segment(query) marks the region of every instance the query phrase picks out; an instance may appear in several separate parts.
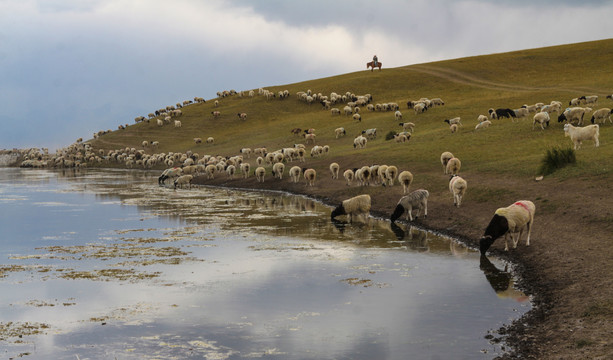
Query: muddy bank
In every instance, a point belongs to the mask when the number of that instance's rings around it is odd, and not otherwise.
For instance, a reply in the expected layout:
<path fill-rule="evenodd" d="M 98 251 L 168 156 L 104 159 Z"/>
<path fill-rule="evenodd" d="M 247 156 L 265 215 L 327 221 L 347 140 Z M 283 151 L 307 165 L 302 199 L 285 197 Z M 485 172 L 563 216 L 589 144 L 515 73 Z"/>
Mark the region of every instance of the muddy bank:
<path fill-rule="evenodd" d="M 415 221 L 414 225 L 456 237 L 469 246 L 477 247 L 478 240 L 496 208 L 507 205 L 521 198 L 530 199 L 536 204 L 537 209 L 530 248 L 521 242 L 515 250 L 503 252 L 504 245 L 499 239 L 489 251 L 516 264 L 516 270 L 521 276 L 519 287 L 533 297 L 534 309 L 522 318 L 499 331 L 499 336 L 490 340 L 495 342 L 504 340 L 513 350 L 504 358 L 539 359 L 577 359 L 607 357 L 613 353 L 613 300 L 613 274 L 610 263 L 613 246 L 609 236 L 613 231 L 613 218 L 608 198 L 599 190 L 606 184 L 595 179 L 587 190 L 584 181 L 566 180 L 563 185 L 564 193 L 556 189 L 561 186 L 548 179 L 538 182 L 526 178 L 518 179 L 479 174 L 481 182 L 507 189 L 521 189 L 520 196 L 516 191 L 500 192 L 484 197 L 471 196 L 471 185 L 461 208 L 454 208 L 451 193 L 442 189 L 428 189 L 431 194 L 428 206 L 428 218 Z M 223 175 L 211 181 L 201 177 L 195 179 L 196 184 L 247 189 L 276 190 L 309 196 L 332 206 L 347 198 L 363 193 L 372 195 L 372 215 L 388 218 L 402 194 L 402 187 L 397 185 L 393 187 L 372 186 L 368 187 L 346 186 L 343 180 L 319 179 L 313 187 L 306 186 L 304 181 L 294 184 L 285 179 L 280 181 L 270 177 L 263 183 L 256 182 L 255 178 L 229 180 Z"/>

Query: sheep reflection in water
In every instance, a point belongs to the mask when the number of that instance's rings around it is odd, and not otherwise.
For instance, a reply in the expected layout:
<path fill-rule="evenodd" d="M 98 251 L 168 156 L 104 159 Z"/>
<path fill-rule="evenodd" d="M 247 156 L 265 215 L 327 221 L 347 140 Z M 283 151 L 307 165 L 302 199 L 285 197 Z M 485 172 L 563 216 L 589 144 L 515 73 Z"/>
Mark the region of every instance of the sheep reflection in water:
<path fill-rule="evenodd" d="M 529 297 L 519 290 L 514 287 L 514 280 L 510 273 L 506 270 L 508 265 L 505 265 L 505 269 L 503 270 L 498 269 L 485 255 L 481 255 L 480 260 L 480 268 L 491 286 L 496 293 L 498 297 L 513 299 L 518 302 L 524 302 L 529 300 Z"/>

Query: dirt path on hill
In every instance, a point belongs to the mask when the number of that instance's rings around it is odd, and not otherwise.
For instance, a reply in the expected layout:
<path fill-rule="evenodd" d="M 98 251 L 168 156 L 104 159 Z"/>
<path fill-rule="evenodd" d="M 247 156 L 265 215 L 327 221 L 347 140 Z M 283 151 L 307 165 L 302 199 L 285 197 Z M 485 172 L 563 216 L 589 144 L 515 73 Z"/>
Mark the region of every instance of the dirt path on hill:
<path fill-rule="evenodd" d="M 588 92 L 591 93 L 608 93 L 608 90 L 599 89 L 584 87 L 565 88 L 557 87 L 532 87 L 491 81 L 474 76 L 470 74 L 447 68 L 421 64 L 419 65 L 413 65 L 406 70 L 414 71 L 445 79 L 452 82 L 491 90 L 519 92 L 529 92 L 551 90 L 562 91 L 580 94 Z"/>
<path fill-rule="evenodd" d="M 520 320 L 500 330 L 500 336 L 515 350 L 504 358 L 524 359 L 613 359 L 613 270 L 611 265 L 613 254 L 613 211 L 610 197 L 602 191 L 611 185 L 595 178 L 588 181 L 572 179 L 560 183 L 556 180 L 545 178 L 541 183 L 528 178 L 520 179 L 502 176 L 465 174 L 470 183 L 462 208 L 453 207 L 451 194 L 446 191 L 431 191 L 428 207 L 428 218 L 415 221 L 420 226 L 455 236 L 468 245 L 476 247 L 478 240 L 496 208 L 507 205 L 517 200 L 513 194 L 521 193 L 521 198 L 533 200 L 537 207 L 530 248 L 521 242 L 516 250 L 503 252 L 504 243 L 498 239 L 490 251 L 517 264 L 517 270 L 522 278 L 520 287 L 533 297 L 535 308 Z M 343 180 L 330 180 L 324 161 L 309 164 L 320 171 L 315 187 L 306 187 L 303 179 L 299 184 L 290 183 L 289 179 L 277 180 L 268 175 L 265 183 L 259 183 L 253 178 L 228 180 L 223 174 L 212 180 L 197 177 L 196 182 L 201 184 L 239 188 L 280 190 L 309 196 L 330 204 L 336 204 L 345 199 L 360 193 L 370 193 L 373 202 L 372 214 L 388 218 L 402 194 L 402 188 L 398 185 L 391 188 L 346 186 Z M 518 189 L 508 196 L 505 192 L 496 193 L 495 199 L 477 201 L 471 198 L 471 183 L 477 187 L 477 182 L 502 189 Z M 441 170 L 441 182 L 447 181 Z"/>

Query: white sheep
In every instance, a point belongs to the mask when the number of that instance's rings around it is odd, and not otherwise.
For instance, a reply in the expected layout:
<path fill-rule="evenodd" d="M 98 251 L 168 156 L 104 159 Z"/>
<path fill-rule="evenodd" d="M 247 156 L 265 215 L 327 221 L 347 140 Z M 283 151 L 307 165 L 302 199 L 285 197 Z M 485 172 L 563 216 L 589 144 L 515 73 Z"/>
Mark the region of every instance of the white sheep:
<path fill-rule="evenodd" d="M 249 175 L 250 169 L 250 164 L 246 162 L 240 164 L 240 168 L 243 173 L 245 179 L 247 179 Z"/>
<path fill-rule="evenodd" d="M 182 124 L 180 120 L 175 120 L 174 123 L 174 127 L 177 128 L 181 128 L 182 126 Z"/>
<path fill-rule="evenodd" d="M 217 171 L 217 169 L 216 165 L 212 164 L 210 164 L 205 167 L 205 172 L 208 180 L 209 179 L 214 179 L 214 176 Z"/>
<path fill-rule="evenodd" d="M 455 206 L 458 207 L 460 206 L 464 195 L 467 189 L 467 184 L 466 180 L 457 175 L 452 175 L 449 182 L 449 189 L 453 196 Z"/>
<path fill-rule="evenodd" d="M 398 125 L 403 127 L 403 130 L 410 132 L 412 134 L 414 130 L 415 124 L 411 122 L 405 122 L 403 123 L 398 123 L 400 124 Z"/>
<path fill-rule="evenodd" d="M 272 173 L 273 177 L 277 178 L 281 180 L 282 180 L 283 173 L 285 168 L 285 166 L 282 162 L 278 162 L 274 164 L 272 168 Z"/>
<path fill-rule="evenodd" d="M 406 171 L 402 171 L 398 176 L 398 180 L 399 182 L 403 187 L 403 194 L 407 194 L 409 192 L 410 186 L 413 181 L 413 174 L 409 171 L 404 170 Z"/>
<path fill-rule="evenodd" d="M 330 108 L 331 115 L 340 115 L 341 112 L 340 109 L 336 108 L 332 108 L 331 110 Z"/>
<path fill-rule="evenodd" d="M 608 118 L 609 122 L 613 123 L 611 119 L 611 115 L 613 112 L 613 110 L 612 110 L 608 108 L 602 108 L 597 110 L 592 114 L 591 123 L 593 124 L 599 120 L 603 124 L 605 123 Z"/>
<path fill-rule="evenodd" d="M 582 141 L 589 140 L 593 140 L 595 143 L 595 147 L 599 147 L 599 125 L 597 124 L 590 125 L 583 127 L 576 127 L 572 125 L 567 123 L 564 126 L 565 137 L 570 137 L 574 145 L 574 149 L 580 148 Z"/>
<path fill-rule="evenodd" d="M 354 142 L 353 147 L 356 148 L 365 148 L 367 143 L 367 138 L 361 135 L 360 135 L 354 139 Z"/>
<path fill-rule="evenodd" d="M 350 186 L 352 182 L 354 179 L 355 175 L 353 171 L 354 170 L 348 169 L 346 170 L 345 170 L 343 174 L 344 178 L 346 181 L 347 186 Z"/>
<path fill-rule="evenodd" d="M 252 149 L 250 148 L 241 148 L 239 152 L 242 154 L 247 156 L 247 158 L 250 158 L 251 152 L 252 154 Z"/>
<path fill-rule="evenodd" d="M 544 128 L 543 123 L 547 127 L 549 126 L 550 118 L 550 117 L 549 113 L 541 111 L 534 115 L 533 120 L 533 130 L 537 123 L 539 124 L 542 130 L 544 130 Z"/>
<path fill-rule="evenodd" d="M 303 174 L 306 181 L 309 186 L 314 186 L 316 177 L 316 172 L 314 169 L 310 168 L 305 170 L 304 170 Z"/>
<path fill-rule="evenodd" d="M 445 119 L 444 122 L 448 123 L 448 125 L 457 124 L 458 126 L 462 126 L 461 119 L 460 117 L 454 117 L 456 118 L 449 119 Z"/>
<path fill-rule="evenodd" d="M 363 215 L 365 222 L 369 215 L 371 207 L 371 197 L 367 194 L 362 194 L 343 201 L 331 212 L 331 220 L 339 216 L 344 215 L 349 216 L 350 222 L 353 222 L 354 216 L 358 217 Z"/>
<path fill-rule="evenodd" d="M 447 174 L 447 165 L 448 161 L 452 158 L 454 158 L 454 156 L 451 152 L 447 152 L 447 151 L 441 154 L 440 160 L 443 167 L 444 173 Z"/>
<path fill-rule="evenodd" d="M 457 132 L 458 128 L 458 125 L 456 124 L 452 124 L 451 123 L 450 128 L 451 133 L 453 133 Z"/>
<path fill-rule="evenodd" d="M 160 119 L 157 119 L 157 126 L 162 127 L 164 125 L 164 121 Z"/>
<path fill-rule="evenodd" d="M 578 99 L 587 105 L 592 104 L 596 104 L 598 100 L 598 96 L 597 95 L 594 95 L 590 96 L 582 96 Z"/>
<path fill-rule="evenodd" d="M 412 211 L 417 210 L 416 218 L 418 218 L 422 210 L 424 211 L 424 217 L 427 217 L 427 200 L 429 196 L 429 192 L 423 189 L 419 189 L 412 192 L 408 195 L 402 197 L 398 202 L 396 207 L 394 211 L 390 217 L 392 224 L 406 212 L 407 214 L 407 220 L 413 221 Z"/>
<path fill-rule="evenodd" d="M 187 184 L 191 189 L 191 183 L 193 179 L 193 176 L 191 175 L 183 175 L 174 180 L 174 186 L 175 190 L 179 185 L 182 189 L 184 187 L 182 186 Z"/>
<path fill-rule="evenodd" d="M 329 167 L 332 177 L 332 179 L 338 179 L 339 172 L 340 168 L 339 164 L 335 162 L 332 162 Z"/>
<path fill-rule="evenodd" d="M 477 130 L 487 128 L 492 124 L 490 120 L 485 120 L 480 122 L 475 126 L 475 130 Z"/>
<path fill-rule="evenodd" d="M 505 251 L 508 251 L 508 245 L 507 240 L 509 236 L 513 242 L 513 248 L 516 248 L 523 232 L 527 230 L 526 246 L 530 246 L 530 236 L 534 219 L 535 211 L 535 207 L 534 203 L 528 200 L 520 200 L 505 208 L 498 208 L 486 229 L 480 241 L 480 250 L 481 254 L 485 254 L 486 252 L 496 239 L 504 235 L 505 239 Z M 513 236 L 518 233 L 517 240 Z"/>
<path fill-rule="evenodd" d="M 402 114 L 398 109 L 397 112 L 396 110 L 394 114 L 395 116 L 395 120 L 398 121 L 402 120 Z"/>
<path fill-rule="evenodd" d="M 230 179 L 234 179 L 233 178 L 236 172 L 236 167 L 233 165 L 228 165 L 225 170 L 227 175 Z"/>
<path fill-rule="evenodd" d="M 289 171 L 289 175 L 293 183 L 298 183 L 301 175 L 302 173 L 302 169 L 298 166 L 293 166 Z"/>
<path fill-rule="evenodd" d="M 237 113 L 238 118 L 241 120 L 246 120 L 247 118 L 247 114 L 245 113 Z"/>
<path fill-rule="evenodd" d="M 454 157 L 450 159 L 449 159 L 446 166 L 446 174 L 455 175 L 457 175 L 460 170 L 461 166 L 461 162 L 458 158 Z"/>
<path fill-rule="evenodd" d="M 398 170 L 396 166 L 392 165 L 391 165 L 386 168 L 385 173 L 385 180 L 387 180 L 383 183 L 392 186 L 394 185 L 394 181 L 395 179 L 398 174 Z"/>
<path fill-rule="evenodd" d="M 261 167 L 257 167 L 255 171 L 255 175 L 258 182 L 264 182 L 265 174 L 266 171 L 265 168 L 260 166 Z"/>
<path fill-rule="evenodd" d="M 360 122 L 361 122 L 361 115 L 358 113 L 354 114 L 353 113 L 352 119 L 353 117 L 353 120 Z"/>
<path fill-rule="evenodd" d="M 376 128 L 372 128 L 370 129 L 364 130 L 362 131 L 362 135 L 366 136 L 367 139 L 372 139 L 376 138 L 377 134 L 377 130 Z"/>
<path fill-rule="evenodd" d="M 342 136 L 345 136 L 346 134 L 346 132 L 344 128 L 342 127 L 335 129 L 335 138 L 337 139 Z"/>
<path fill-rule="evenodd" d="M 314 134 L 308 133 L 306 133 L 303 135 L 305 139 L 305 143 L 308 144 L 313 144 L 315 143 L 315 139 L 316 135 Z"/>
<path fill-rule="evenodd" d="M 574 107 L 573 108 L 569 108 L 564 111 L 558 118 L 559 123 L 566 121 L 569 123 L 577 122 L 577 125 L 583 125 L 583 120 L 585 114 L 592 111 L 592 108 Z"/>
<path fill-rule="evenodd" d="M 343 108 L 343 112 L 346 116 L 348 115 L 352 115 L 353 113 L 353 108 L 350 106 L 346 106 Z"/>
<path fill-rule="evenodd" d="M 207 144 L 213 144 L 214 142 L 214 138 L 212 137 L 208 137 L 206 141 Z"/>

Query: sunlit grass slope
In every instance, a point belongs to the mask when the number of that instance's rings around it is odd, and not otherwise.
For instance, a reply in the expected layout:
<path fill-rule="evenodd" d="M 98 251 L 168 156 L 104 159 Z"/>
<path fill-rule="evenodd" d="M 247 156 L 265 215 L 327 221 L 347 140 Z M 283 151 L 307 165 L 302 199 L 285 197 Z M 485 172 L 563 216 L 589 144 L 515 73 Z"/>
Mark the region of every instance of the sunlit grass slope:
<path fill-rule="evenodd" d="M 289 133 L 292 128 L 315 128 L 317 137 L 316 144 L 331 146 L 331 152 L 324 162 L 338 161 L 343 168 L 376 163 L 394 164 L 404 169 L 427 172 L 438 164 L 441 151 L 451 151 L 463 161 L 463 171 L 520 176 L 534 176 L 547 149 L 557 146 L 567 147 L 572 143 L 564 136 L 562 125 L 557 123 L 557 114 L 553 113 L 551 126 L 544 131 L 532 128 L 532 115 L 514 123 L 509 120 L 495 120 L 489 129 L 474 131 L 478 114 L 486 115 L 489 108 L 518 108 L 525 104 L 547 103 L 557 99 L 566 106 L 570 99 L 583 95 L 599 95 L 599 103 L 592 108 L 613 107 L 613 101 L 605 97 L 613 93 L 613 73 L 610 65 L 613 58 L 613 39 L 599 41 L 465 58 L 393 68 L 385 68 L 381 71 L 363 71 L 279 86 L 262 84 L 263 88 L 273 91 L 289 90 L 291 98 L 267 100 L 256 93 L 255 98 L 232 96 L 219 99 L 219 107 L 214 108 L 214 99 L 207 99 L 207 103 L 190 105 L 183 108 L 182 127 L 176 130 L 172 124 L 158 127 L 155 121 L 130 125 L 126 130 L 118 130 L 91 141 L 94 148 L 116 149 L 128 146 L 140 149 L 142 141 L 160 141 L 160 146 L 155 152 L 183 152 L 191 150 L 202 155 L 238 155 L 241 147 L 265 147 L 270 151 L 303 143 L 304 139 Z M 392 112 L 371 112 L 361 108 L 362 122 L 354 122 L 350 116 L 333 116 L 318 103 L 308 105 L 298 100 L 295 93 L 308 90 L 326 95 L 337 93 L 372 94 L 374 103 L 396 102 L 400 105 L 404 121 L 415 122 L 416 128 L 413 136 L 406 145 L 384 140 L 389 131 L 402 131 Z M 585 143 L 577 153 L 577 163 L 553 174 L 561 178 L 583 174 L 611 176 L 613 152 L 613 124 L 601 125 L 599 148 L 594 148 L 592 142 Z M 423 97 L 444 99 L 445 105 L 417 115 L 406 104 L 408 100 L 416 100 Z M 377 128 L 378 137 L 370 141 L 365 149 L 353 149 L 353 138 L 367 128 Z M 453 135 L 443 119 L 461 116 L 463 126 Z M 210 136 L 216 138 L 213 145 L 193 143 L 193 137 L 205 139 Z M 338 126 L 347 129 L 347 136 L 335 140 L 334 131 Z M 118 125 L 127 123 L 136 116 L 145 114 L 126 114 L 126 119 L 118 119 Z M 246 121 L 237 118 L 240 111 L 249 114 Z M 210 112 L 218 110 L 223 114 L 215 120 Z M 160 108 L 174 104 L 170 98 L 168 104 L 159 104 Z M 340 110 L 345 104 L 335 104 Z"/>

